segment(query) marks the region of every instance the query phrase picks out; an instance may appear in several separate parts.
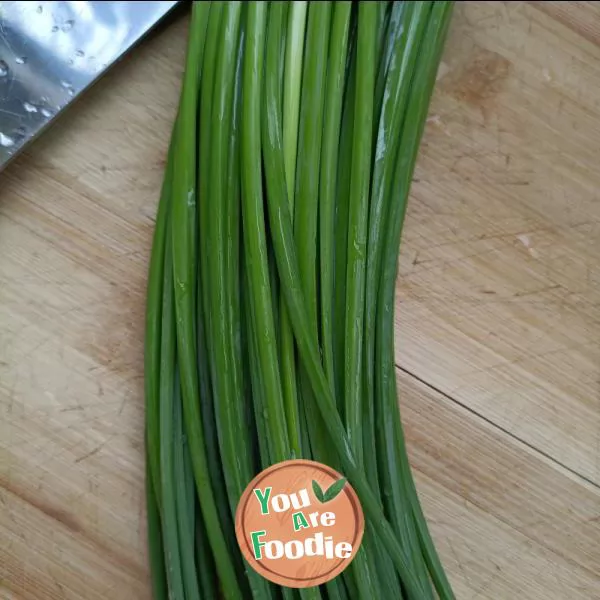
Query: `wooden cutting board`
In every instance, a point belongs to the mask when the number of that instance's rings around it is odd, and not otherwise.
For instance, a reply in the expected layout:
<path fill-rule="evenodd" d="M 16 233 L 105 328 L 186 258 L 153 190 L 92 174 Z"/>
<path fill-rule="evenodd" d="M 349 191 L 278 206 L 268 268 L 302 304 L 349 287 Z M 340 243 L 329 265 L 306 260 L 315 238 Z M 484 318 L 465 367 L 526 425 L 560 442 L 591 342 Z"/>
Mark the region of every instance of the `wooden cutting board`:
<path fill-rule="evenodd" d="M 600 597 L 600 111 L 600 2 L 470 2 L 458 4 L 419 160 L 403 242 L 397 301 L 397 364 L 410 452 L 426 512 L 458 599 L 589 600 Z M 181 18 L 137 49 L 0 177 L 0 599 L 5 600 L 133 600 L 149 598 L 144 509 L 142 358 L 146 271 L 155 210 L 183 62 L 187 18 Z"/>

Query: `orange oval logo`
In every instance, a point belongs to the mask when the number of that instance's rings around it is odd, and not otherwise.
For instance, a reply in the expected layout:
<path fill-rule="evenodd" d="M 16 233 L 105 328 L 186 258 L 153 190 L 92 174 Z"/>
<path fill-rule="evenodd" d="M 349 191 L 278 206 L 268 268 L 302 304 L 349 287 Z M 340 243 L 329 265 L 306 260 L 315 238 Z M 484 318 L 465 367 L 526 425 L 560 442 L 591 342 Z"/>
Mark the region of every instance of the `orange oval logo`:
<path fill-rule="evenodd" d="M 267 579 L 282 586 L 302 588 L 320 585 L 339 575 L 351 562 L 359 549 L 364 531 L 364 515 L 356 493 L 347 481 L 332 468 L 317 462 L 306 460 L 289 460 L 274 465 L 261 472 L 246 488 L 236 511 L 236 536 L 244 557 L 257 572 Z"/>

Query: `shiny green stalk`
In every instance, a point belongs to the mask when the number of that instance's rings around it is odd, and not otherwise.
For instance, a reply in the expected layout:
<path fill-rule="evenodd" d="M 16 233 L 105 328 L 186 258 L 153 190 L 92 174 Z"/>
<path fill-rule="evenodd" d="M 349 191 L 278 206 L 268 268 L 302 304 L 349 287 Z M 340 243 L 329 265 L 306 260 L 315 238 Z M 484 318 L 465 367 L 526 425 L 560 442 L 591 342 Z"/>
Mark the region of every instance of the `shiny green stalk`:
<path fill-rule="evenodd" d="M 426 24 L 426 28 L 418 48 L 412 50 L 417 57 L 404 116 L 397 157 L 393 172 L 392 192 L 394 199 L 390 206 L 385 239 L 377 313 L 376 352 L 378 368 L 376 374 L 376 395 L 385 402 L 381 412 L 388 416 L 382 419 L 380 437 L 385 453 L 390 488 L 389 509 L 397 527 L 409 533 L 416 529 L 421 552 L 439 597 L 445 600 L 452 600 L 454 596 L 430 538 L 411 474 L 405 447 L 397 400 L 394 353 L 393 316 L 398 258 L 398 251 L 411 182 L 431 94 L 453 6 L 453 2 L 434 2 Z M 417 557 L 413 554 L 413 569 L 422 582 L 425 577 Z M 404 503 L 408 500 L 411 510 L 408 514 L 405 510 L 394 514 L 399 498 Z M 407 541 L 412 553 L 416 551 L 414 533 Z M 407 528 L 401 521 L 412 519 L 413 525 Z M 433 597 L 425 587 L 423 593 Z"/>
<path fill-rule="evenodd" d="M 195 301 L 197 285 L 196 252 L 196 236 L 197 130 L 198 83 L 200 76 L 210 5 L 206 3 L 194 3 L 193 8 L 188 52 L 178 119 L 177 138 L 174 160 L 172 220 L 173 242 L 172 246 L 177 336 L 177 351 L 180 370 L 185 426 L 191 453 L 196 487 L 209 540 L 214 553 L 216 568 L 222 583 L 222 592 L 225 598 L 233 600 L 241 599 L 242 595 L 232 558 L 229 553 L 220 521 L 207 462 L 205 439 L 200 409 Z"/>
<path fill-rule="evenodd" d="M 294 200 L 300 97 L 306 18 L 308 3 L 304 1 L 290 2 L 288 14 L 283 84 L 283 138 L 284 142 L 283 155 L 286 173 L 287 193 L 291 214 L 294 214 Z M 284 300 L 280 296 L 280 348 L 282 379 L 282 387 L 289 436 L 294 456 L 307 456 L 308 449 L 301 441 L 301 420 L 298 398 L 295 349 L 292 330 Z"/>
<path fill-rule="evenodd" d="M 352 167 L 350 175 L 350 192 L 348 225 L 345 336 L 345 380 L 344 390 L 346 431 L 355 457 L 359 465 L 363 465 L 363 428 L 364 412 L 368 412 L 369 407 L 365 407 L 362 399 L 363 387 L 362 369 L 363 363 L 364 313 L 367 233 L 369 204 L 375 75 L 373 67 L 376 48 L 377 3 L 360 3 L 359 8 L 356 83 L 356 100 L 354 118 L 354 135 L 352 149 Z"/>
<path fill-rule="evenodd" d="M 146 471 L 146 496 L 147 518 L 148 543 L 149 551 L 149 564 L 151 577 L 152 593 L 153 600 L 167 600 L 168 596 L 164 558 L 164 549 L 162 540 L 160 515 L 153 486 L 152 476 L 150 472 L 150 462 L 147 458 Z"/>
<path fill-rule="evenodd" d="M 178 377 L 176 377 L 173 402 L 173 447 L 172 452 L 174 476 L 174 490 L 182 577 L 186 600 L 200 600 L 199 579 L 211 581 L 211 571 L 205 572 L 207 568 L 213 567 L 210 563 L 198 565 L 198 573 L 195 558 L 196 498 L 191 461 L 184 433 L 181 396 L 181 392 Z"/>
<path fill-rule="evenodd" d="M 332 25 L 330 37 L 326 89 L 324 122 L 320 171 L 319 225 L 320 261 L 320 321 L 324 368 L 330 382 L 334 387 L 334 282 L 335 260 L 335 214 L 341 121 L 352 2 L 336 2 L 334 6 Z"/>
<path fill-rule="evenodd" d="M 282 398 L 282 393 L 267 256 L 267 248 L 263 202 L 263 188 L 261 174 L 261 149 L 260 138 L 262 95 L 262 79 L 267 11 L 267 4 L 263 2 L 253 2 L 247 6 L 246 41 L 242 85 L 241 142 L 242 206 L 243 234 L 246 266 L 249 273 L 249 293 L 255 334 L 257 338 L 258 360 L 264 396 L 264 416 L 269 426 L 272 463 L 289 458 L 290 447 Z"/>
<path fill-rule="evenodd" d="M 175 355 L 176 340 L 175 335 L 175 316 L 173 302 L 173 288 L 169 283 L 173 278 L 173 269 L 171 257 L 171 229 L 167 230 L 164 274 L 166 283 L 163 288 L 161 334 L 159 401 L 160 429 L 160 472 L 162 508 L 162 526 L 169 597 L 175 600 L 185 600 L 177 512 L 174 457 L 175 438 L 174 433 Z"/>

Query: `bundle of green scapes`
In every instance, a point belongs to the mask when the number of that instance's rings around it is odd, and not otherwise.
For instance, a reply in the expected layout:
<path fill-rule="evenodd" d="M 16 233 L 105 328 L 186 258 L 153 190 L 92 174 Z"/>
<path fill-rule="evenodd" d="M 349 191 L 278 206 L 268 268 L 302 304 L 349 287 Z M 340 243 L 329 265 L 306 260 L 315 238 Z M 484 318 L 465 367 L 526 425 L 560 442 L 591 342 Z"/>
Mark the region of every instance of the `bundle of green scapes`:
<path fill-rule="evenodd" d="M 227 598 L 332 600 L 454 597 L 429 535 L 410 470 L 397 403 L 393 340 L 394 298 L 399 243 L 416 156 L 452 8 L 452 2 L 197 2 L 193 3 L 185 71 L 159 205 L 149 273 L 145 365 L 147 415 L 148 523 L 154 598 L 180 600 Z M 243 490 L 261 469 L 288 458 L 314 458 L 344 473 L 359 496 L 366 516 L 366 533 L 359 552 L 344 573 L 324 586 L 297 590 L 272 585 L 245 564 L 235 540 L 234 513 Z"/>

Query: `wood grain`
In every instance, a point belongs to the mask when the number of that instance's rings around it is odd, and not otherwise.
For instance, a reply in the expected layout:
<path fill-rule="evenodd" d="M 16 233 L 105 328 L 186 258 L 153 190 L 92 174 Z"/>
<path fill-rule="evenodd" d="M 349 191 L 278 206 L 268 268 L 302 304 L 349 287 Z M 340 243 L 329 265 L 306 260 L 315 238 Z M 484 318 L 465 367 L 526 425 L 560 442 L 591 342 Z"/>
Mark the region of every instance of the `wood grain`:
<path fill-rule="evenodd" d="M 589 600 L 600 597 L 600 216 L 598 158 L 600 147 L 600 12 L 596 2 L 458 2 L 418 164 L 405 231 L 397 293 L 397 365 L 409 448 L 425 510 L 459 599 Z M 156 203 L 182 69 L 187 21 L 184 17 L 148 40 L 92 90 L 0 177 L 0 598 L 14 600 L 141 600 L 149 598 L 144 514 L 142 356 L 146 271 Z"/>
<path fill-rule="evenodd" d="M 600 397 L 598 391 L 600 352 L 600 229 L 599 174 L 595 165 L 600 147 L 600 49 L 528 3 L 459 3 L 417 170 L 401 254 L 401 276 L 398 286 L 397 364 L 462 402 L 476 412 L 590 481 L 600 484 Z M 569 3 L 573 19 L 577 19 L 577 5 Z"/>
<path fill-rule="evenodd" d="M 412 461 L 427 516 L 444 563 L 449 571 L 458 598 L 476 598 L 503 599 L 518 598 L 587 599 L 600 597 L 598 522 L 600 518 L 600 500 L 597 488 L 566 471 L 491 424 L 485 424 L 472 412 L 401 371 L 399 379 L 402 396 L 402 409 Z"/>

